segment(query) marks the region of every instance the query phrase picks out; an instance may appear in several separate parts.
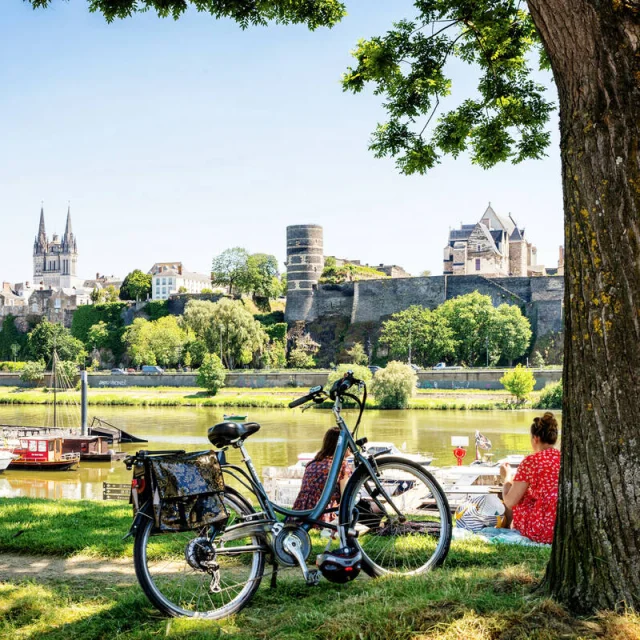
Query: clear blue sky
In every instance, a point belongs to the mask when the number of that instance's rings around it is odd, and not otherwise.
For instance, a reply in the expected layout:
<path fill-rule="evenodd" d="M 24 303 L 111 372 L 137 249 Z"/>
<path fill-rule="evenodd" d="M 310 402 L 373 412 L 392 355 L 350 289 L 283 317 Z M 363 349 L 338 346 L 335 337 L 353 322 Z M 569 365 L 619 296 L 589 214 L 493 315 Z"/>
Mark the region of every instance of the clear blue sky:
<path fill-rule="evenodd" d="M 481 170 L 466 159 L 448 159 L 426 177 L 398 176 L 392 160 L 375 160 L 367 149 L 370 133 L 383 115 L 379 98 L 370 94 L 356 96 L 342 92 L 339 81 L 357 39 L 383 33 L 395 20 L 415 15 L 408 0 L 348 0 L 349 16 L 334 29 L 311 32 L 302 27 L 253 28 L 243 32 L 234 23 L 191 12 L 177 22 L 146 14 L 108 25 L 101 16 L 88 13 L 86 0 L 54 1 L 52 9 L 35 11 L 20 0 L 2 0 L 0 14 L 0 279 L 13 282 L 31 279 L 33 239 L 37 231 L 40 201 L 44 199 L 47 231 L 62 233 L 69 199 L 79 248 L 79 275 L 90 278 L 97 272 L 123 276 L 135 267 L 147 270 L 156 261 L 182 260 L 189 269 L 208 272 L 212 256 L 230 246 L 243 246 L 252 252 L 271 252 L 284 262 L 287 224 L 318 223 L 325 228 L 325 253 L 375 263 L 398 263 L 413 273 L 428 269 L 439 275 L 449 227 L 478 221 L 489 200 L 499 214 L 512 213 L 539 251 L 539 262 L 555 267 L 563 228 L 557 117 L 552 121 L 553 145 L 546 160 Z M 475 73 L 459 62 L 453 70 L 456 99 L 472 92 Z"/>

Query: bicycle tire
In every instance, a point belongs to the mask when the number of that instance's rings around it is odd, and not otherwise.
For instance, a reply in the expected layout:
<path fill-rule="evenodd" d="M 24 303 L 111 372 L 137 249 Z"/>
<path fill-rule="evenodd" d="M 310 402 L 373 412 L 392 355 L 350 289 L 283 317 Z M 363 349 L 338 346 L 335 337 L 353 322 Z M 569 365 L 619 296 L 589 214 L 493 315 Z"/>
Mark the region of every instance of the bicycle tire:
<path fill-rule="evenodd" d="M 135 571 L 139 583 L 147 598 L 160 612 L 170 617 L 197 617 L 207 619 L 220 619 L 235 614 L 248 604 L 259 587 L 264 573 L 266 546 L 260 551 L 246 552 L 252 556 L 252 564 L 249 578 L 244 586 L 236 596 L 222 606 L 202 611 L 186 608 L 180 604 L 173 602 L 160 588 L 150 573 L 147 558 L 148 545 L 150 541 L 159 538 L 151 535 L 154 524 L 153 518 L 145 518 L 143 523 L 138 530 L 135 537 L 133 554 Z M 223 495 L 224 503 L 232 519 L 234 513 L 245 516 L 256 512 L 241 494 L 230 487 L 226 487 Z M 253 544 L 262 545 L 255 536 L 252 536 Z M 182 534 L 172 533 L 161 535 L 168 536 L 177 536 Z M 183 552 L 181 560 L 188 565 Z M 193 535 L 197 536 L 197 532 L 189 532 Z M 198 574 L 192 569 L 194 576 Z M 212 603 L 211 596 L 207 596 Z"/>
<path fill-rule="evenodd" d="M 359 466 L 349 480 L 340 504 L 340 522 L 366 530 L 363 538 L 360 530 L 358 537 L 351 537 L 349 542 L 361 550 L 363 561 L 363 570 L 372 577 L 380 577 L 386 575 L 418 575 L 443 564 L 449 551 L 452 534 L 452 523 L 449 505 L 446 495 L 435 477 L 421 465 L 399 457 L 383 456 L 376 459 L 379 477 L 387 482 L 394 477 L 393 469 L 397 478 L 405 477 L 404 483 L 409 484 L 408 475 L 423 483 L 422 490 L 429 490 L 440 518 L 438 525 L 433 517 L 429 520 L 423 516 L 414 516 L 408 519 L 409 523 L 417 528 L 417 533 L 423 536 L 414 540 L 429 541 L 428 536 L 434 537 L 432 532 L 439 526 L 439 536 L 432 553 L 423 562 L 417 558 L 408 562 L 405 549 L 405 566 L 400 566 L 392 560 L 390 552 L 384 551 L 383 556 L 388 556 L 388 564 L 394 564 L 392 568 L 383 566 L 371 551 L 382 537 L 383 521 L 388 531 L 394 531 L 390 523 L 396 515 L 390 507 L 391 514 L 382 515 L 376 505 L 377 513 L 370 511 L 365 517 L 362 507 L 356 506 L 370 493 L 364 487 L 367 480 L 370 488 L 375 486 L 365 466 Z M 396 523 L 397 530 L 403 532 L 396 536 L 391 534 L 387 535 L 388 539 L 395 538 L 387 547 L 395 545 L 395 540 L 401 536 L 406 540 L 407 536 L 416 534 L 408 524 L 402 524 Z M 405 490 L 403 502 L 416 497 L 408 495 L 414 490 L 413 484 L 410 490 Z M 431 533 L 424 535 L 420 527 L 431 528 Z M 378 536 L 371 548 L 367 547 L 374 535 Z M 356 511 L 361 521 L 353 522 Z M 422 488 L 416 482 L 415 492 Z M 393 502 L 401 502 L 398 497 Z M 425 549 L 431 545 L 424 544 Z M 419 549 L 415 555 L 420 555 Z"/>

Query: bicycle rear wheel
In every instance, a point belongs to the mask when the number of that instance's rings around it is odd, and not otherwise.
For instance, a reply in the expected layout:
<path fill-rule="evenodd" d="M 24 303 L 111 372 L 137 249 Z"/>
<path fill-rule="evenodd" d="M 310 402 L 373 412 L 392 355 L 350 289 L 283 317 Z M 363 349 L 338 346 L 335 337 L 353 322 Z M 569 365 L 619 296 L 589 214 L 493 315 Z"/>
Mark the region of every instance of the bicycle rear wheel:
<path fill-rule="evenodd" d="M 264 569 L 266 546 L 255 534 L 224 543 L 224 532 L 210 543 L 206 530 L 180 533 L 168 533 L 152 534 L 154 524 L 153 519 L 147 519 L 137 532 L 134 545 L 134 561 L 137 578 L 144 592 L 154 606 L 163 613 L 172 617 L 200 617 L 210 619 L 218 619 L 234 614 L 249 602 L 260 584 Z M 255 511 L 235 490 L 226 487 L 223 498 L 229 517 L 227 527 L 237 524 Z"/>
<path fill-rule="evenodd" d="M 436 479 L 423 466 L 398 457 L 384 456 L 377 459 L 378 479 L 391 501 L 379 490 L 365 467 L 361 465 L 355 472 L 346 487 L 340 508 L 340 523 L 348 522 L 359 533 L 351 542 L 361 550 L 363 557 L 363 569 L 373 577 L 391 574 L 406 575 L 420 574 L 443 563 L 448 553 L 452 532 L 451 515 L 447 498 Z"/>

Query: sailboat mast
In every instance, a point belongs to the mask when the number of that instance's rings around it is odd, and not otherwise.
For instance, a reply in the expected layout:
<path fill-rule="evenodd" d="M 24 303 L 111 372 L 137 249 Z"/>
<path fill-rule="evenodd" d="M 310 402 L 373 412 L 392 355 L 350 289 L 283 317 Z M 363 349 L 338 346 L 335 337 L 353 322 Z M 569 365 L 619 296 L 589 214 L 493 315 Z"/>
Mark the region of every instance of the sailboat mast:
<path fill-rule="evenodd" d="M 57 371 L 56 367 L 57 359 L 56 344 L 54 339 L 53 363 L 52 365 L 53 373 L 54 401 L 54 415 L 53 413 L 54 428 L 57 427 Z"/>

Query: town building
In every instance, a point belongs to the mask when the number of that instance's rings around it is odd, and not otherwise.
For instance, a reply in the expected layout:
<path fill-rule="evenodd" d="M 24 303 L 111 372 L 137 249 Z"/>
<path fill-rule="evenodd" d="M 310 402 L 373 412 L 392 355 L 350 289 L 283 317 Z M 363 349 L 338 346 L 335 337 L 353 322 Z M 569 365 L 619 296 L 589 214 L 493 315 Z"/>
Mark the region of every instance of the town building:
<path fill-rule="evenodd" d="M 161 263 L 155 263 L 148 273 L 152 276 L 152 300 L 159 300 L 167 299 L 173 294 L 181 293 L 181 292 L 194 294 L 201 293 L 203 289 L 211 288 L 211 276 L 185 270 L 181 262 L 163 262 Z"/>
<path fill-rule="evenodd" d="M 443 274 L 448 275 L 479 275 L 487 277 L 503 277 L 512 276 L 521 277 L 546 275 L 546 267 L 537 264 L 537 249 L 525 237 L 525 230 L 517 225 L 510 213 L 507 218 L 497 214 L 490 203 L 479 222 L 472 224 L 461 224 L 461 228 L 450 230 L 448 242 L 444 250 Z"/>

